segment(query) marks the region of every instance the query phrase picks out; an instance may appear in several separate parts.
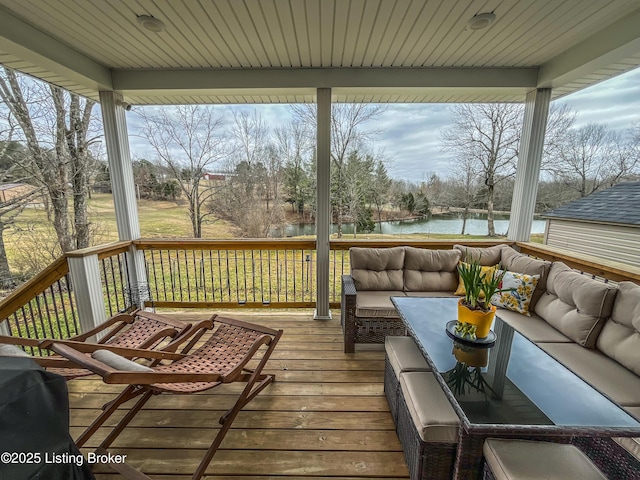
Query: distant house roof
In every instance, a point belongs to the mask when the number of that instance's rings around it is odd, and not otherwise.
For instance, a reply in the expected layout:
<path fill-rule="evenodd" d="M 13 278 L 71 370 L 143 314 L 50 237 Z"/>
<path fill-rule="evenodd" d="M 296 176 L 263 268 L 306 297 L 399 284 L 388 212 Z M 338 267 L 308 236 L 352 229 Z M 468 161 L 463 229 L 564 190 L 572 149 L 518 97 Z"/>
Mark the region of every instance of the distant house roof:
<path fill-rule="evenodd" d="M 559 218 L 611 224 L 640 225 L 640 182 L 625 182 L 565 204 L 544 214 L 544 218 Z"/>

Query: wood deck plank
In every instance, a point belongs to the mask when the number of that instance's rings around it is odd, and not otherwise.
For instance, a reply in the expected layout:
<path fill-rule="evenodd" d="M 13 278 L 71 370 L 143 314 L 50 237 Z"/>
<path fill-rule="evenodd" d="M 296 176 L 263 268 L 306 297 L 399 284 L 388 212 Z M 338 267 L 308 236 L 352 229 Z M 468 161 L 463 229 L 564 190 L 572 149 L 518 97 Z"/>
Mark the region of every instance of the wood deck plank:
<path fill-rule="evenodd" d="M 384 352 L 379 344 L 350 354 L 343 354 L 342 334 L 339 320 L 313 321 L 311 314 L 271 313 L 241 314 L 233 312 L 225 315 L 285 330 L 284 334 L 265 370 L 276 374 L 276 381 L 262 392 L 242 410 L 207 471 L 207 480 L 357 480 L 377 478 L 392 480 L 408 480 L 408 472 L 383 391 Z M 235 400 L 242 385 L 233 383 L 194 395 L 162 395 L 152 398 L 118 439 L 110 451 L 127 454 L 127 462 L 158 480 L 187 480 L 219 428 L 218 418 Z M 113 399 L 124 386 L 104 384 L 96 375 L 69 382 L 71 409 L 71 433 L 75 437 L 97 416 L 102 405 Z M 86 447 L 95 447 L 133 402 L 129 402 L 90 441 Z M 114 480 L 119 477 L 102 464 L 95 468 L 97 480 Z M 202 319 L 209 317 L 209 312 L 173 313 L 179 319 Z"/>

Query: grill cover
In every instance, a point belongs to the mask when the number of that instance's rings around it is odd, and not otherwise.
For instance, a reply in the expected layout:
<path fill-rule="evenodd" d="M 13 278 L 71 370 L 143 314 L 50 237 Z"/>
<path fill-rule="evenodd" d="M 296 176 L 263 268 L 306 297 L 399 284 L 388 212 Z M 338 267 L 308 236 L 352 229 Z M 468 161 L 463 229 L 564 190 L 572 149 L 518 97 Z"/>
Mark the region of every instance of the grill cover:
<path fill-rule="evenodd" d="M 13 455 L 7 464 L 6 453 L 0 461 L 0 480 L 42 479 L 51 480 L 95 479 L 85 459 L 80 457 L 80 453 L 69 433 L 69 416 L 68 393 L 66 383 L 61 376 L 45 371 L 30 358 L 12 357 L 0 357 L 0 454 L 6 452 Z"/>

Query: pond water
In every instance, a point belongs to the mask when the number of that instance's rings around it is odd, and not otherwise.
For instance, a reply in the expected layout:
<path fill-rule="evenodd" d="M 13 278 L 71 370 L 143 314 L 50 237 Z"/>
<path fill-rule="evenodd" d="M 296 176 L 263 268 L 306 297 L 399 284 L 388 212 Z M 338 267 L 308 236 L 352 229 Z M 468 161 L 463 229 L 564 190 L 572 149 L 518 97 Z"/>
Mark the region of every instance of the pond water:
<path fill-rule="evenodd" d="M 377 223 L 374 233 L 393 234 L 411 234 L 415 233 L 430 234 L 461 234 L 463 220 L 459 214 L 445 214 L 423 219 L 392 221 Z M 467 220 L 465 234 L 476 235 L 487 235 L 487 225 L 486 214 L 471 214 Z M 288 225 L 285 229 L 285 236 L 315 235 L 315 225 L 305 225 Z M 509 222 L 509 215 L 494 215 L 494 223 L 496 234 L 506 235 Z M 545 233 L 545 220 L 534 219 L 531 233 Z M 353 233 L 353 224 L 343 224 L 343 233 Z M 337 225 L 331 224 L 331 233 L 337 233 Z"/>

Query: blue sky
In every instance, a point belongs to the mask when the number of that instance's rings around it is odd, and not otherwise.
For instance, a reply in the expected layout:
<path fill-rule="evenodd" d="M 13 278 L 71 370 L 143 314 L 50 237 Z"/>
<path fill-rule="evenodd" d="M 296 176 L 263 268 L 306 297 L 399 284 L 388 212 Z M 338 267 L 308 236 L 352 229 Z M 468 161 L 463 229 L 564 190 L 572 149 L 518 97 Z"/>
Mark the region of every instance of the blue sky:
<path fill-rule="evenodd" d="M 427 178 L 433 172 L 446 177 L 451 161 L 447 154 L 440 151 L 439 131 L 450 123 L 450 104 L 388 104 L 383 114 L 377 119 L 371 122 L 371 128 L 381 131 L 375 142 L 375 150 L 383 152 L 388 161 L 388 171 L 392 177 L 416 182 Z M 567 103 L 577 114 L 577 126 L 592 122 L 602 123 L 612 130 L 622 131 L 630 127 L 635 122 L 640 122 L 640 68 L 632 71 L 555 101 Z M 228 112 L 228 118 L 232 118 L 230 110 L 234 108 L 257 109 L 270 126 L 288 123 L 291 119 L 288 105 L 265 105 L 251 106 L 242 106 L 220 106 L 214 107 Z M 135 111 L 128 116 L 132 157 L 137 158 L 154 158 L 145 140 L 135 136 L 138 129 Z"/>

